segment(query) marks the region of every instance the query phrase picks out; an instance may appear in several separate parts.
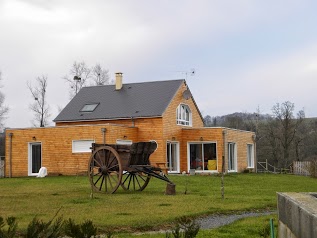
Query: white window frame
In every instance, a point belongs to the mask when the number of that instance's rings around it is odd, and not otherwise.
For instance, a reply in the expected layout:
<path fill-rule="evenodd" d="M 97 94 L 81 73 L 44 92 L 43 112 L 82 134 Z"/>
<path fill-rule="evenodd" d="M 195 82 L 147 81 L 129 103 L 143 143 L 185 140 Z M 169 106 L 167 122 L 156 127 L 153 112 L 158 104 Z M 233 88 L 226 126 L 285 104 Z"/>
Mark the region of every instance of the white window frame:
<path fill-rule="evenodd" d="M 247 144 L 247 168 L 254 168 L 254 144 Z M 249 150 L 249 147 L 251 147 L 251 150 Z"/>
<path fill-rule="evenodd" d="M 188 105 L 184 104 L 179 104 L 179 105 L 176 110 L 176 117 L 177 125 L 188 126 L 192 126 L 192 113 Z"/>
<path fill-rule="evenodd" d="M 228 172 L 237 172 L 237 143 L 233 142 L 229 142 L 227 146 L 228 148 Z M 234 168 L 233 170 L 229 170 L 229 159 L 230 153 L 229 148 L 229 144 L 233 144 L 234 148 L 233 161 Z"/>
<path fill-rule="evenodd" d="M 84 139 L 80 140 L 72 140 L 72 153 L 90 153 L 91 151 L 91 144 L 96 142 L 92 139 Z M 79 143 L 81 143 L 80 147 L 79 144 Z"/>
<path fill-rule="evenodd" d="M 42 167 L 43 159 L 42 155 L 43 157 L 42 150 L 43 150 L 42 143 L 40 142 L 30 142 L 32 143 L 28 143 L 28 176 L 36 176 L 38 175 L 38 171 L 37 173 L 33 173 L 32 170 L 32 146 L 35 145 L 41 145 L 41 166 L 39 167 Z"/>
<path fill-rule="evenodd" d="M 198 141 L 200 142 L 194 141 L 191 141 L 187 142 L 187 163 L 188 173 L 190 169 L 190 145 L 193 144 L 201 144 L 202 146 L 202 152 L 204 155 L 204 150 L 203 145 L 206 144 L 215 144 L 216 148 L 216 159 L 217 169 L 215 170 L 196 170 L 196 172 L 201 173 L 207 173 L 214 172 L 218 172 L 218 148 L 217 141 Z"/>
<path fill-rule="evenodd" d="M 176 164 L 177 162 L 176 168 L 177 166 L 176 170 L 170 170 L 170 168 L 168 168 L 168 173 L 180 173 L 180 151 L 179 142 L 177 141 L 167 141 L 166 144 L 166 151 L 167 149 L 166 158 L 166 163 L 167 161 L 167 153 L 169 153 L 169 157 L 171 161 L 171 147 L 173 145 L 175 145 L 176 153 Z M 170 144 L 170 151 L 168 151 L 168 144 Z M 170 161 L 169 161 L 170 164 L 172 162 Z"/>

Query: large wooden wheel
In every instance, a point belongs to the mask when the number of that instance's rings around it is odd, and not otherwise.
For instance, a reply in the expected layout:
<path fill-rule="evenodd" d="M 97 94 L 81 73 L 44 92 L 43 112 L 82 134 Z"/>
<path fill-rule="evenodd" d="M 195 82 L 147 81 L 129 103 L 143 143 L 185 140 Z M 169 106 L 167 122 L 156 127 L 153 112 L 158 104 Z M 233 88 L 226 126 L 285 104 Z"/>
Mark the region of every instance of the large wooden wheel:
<path fill-rule="evenodd" d="M 133 191 L 141 191 L 145 189 L 145 188 L 148 184 L 150 180 L 151 176 L 142 172 L 125 172 L 123 175 L 122 180 L 122 184 L 120 185 L 124 188 L 122 189 Z"/>
<path fill-rule="evenodd" d="M 107 146 L 102 146 L 95 150 L 91 156 L 88 167 L 89 177 L 90 182 L 92 187 L 95 191 L 106 193 L 114 193 L 118 188 L 121 184 L 122 174 L 123 173 L 122 169 L 121 160 L 119 155 L 116 150 L 111 147 Z"/>

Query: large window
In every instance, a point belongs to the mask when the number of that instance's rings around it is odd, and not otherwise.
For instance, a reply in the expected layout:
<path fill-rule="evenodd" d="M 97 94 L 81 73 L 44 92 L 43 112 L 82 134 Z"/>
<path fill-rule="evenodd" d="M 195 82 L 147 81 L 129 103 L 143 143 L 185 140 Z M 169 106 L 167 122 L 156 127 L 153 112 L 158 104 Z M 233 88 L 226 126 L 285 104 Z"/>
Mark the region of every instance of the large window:
<path fill-rule="evenodd" d="M 254 148 L 253 144 L 247 144 L 247 156 L 248 168 L 254 168 Z"/>
<path fill-rule="evenodd" d="M 200 170 L 204 171 L 217 170 L 217 158 L 216 147 L 216 143 L 212 143 L 204 142 L 202 143 L 189 143 L 189 155 L 190 169 Z"/>
<path fill-rule="evenodd" d="M 177 119 L 177 123 L 178 125 L 182 125 L 191 126 L 192 124 L 192 117 L 190 108 L 187 105 L 181 104 L 177 107 L 177 113 L 176 111 Z"/>

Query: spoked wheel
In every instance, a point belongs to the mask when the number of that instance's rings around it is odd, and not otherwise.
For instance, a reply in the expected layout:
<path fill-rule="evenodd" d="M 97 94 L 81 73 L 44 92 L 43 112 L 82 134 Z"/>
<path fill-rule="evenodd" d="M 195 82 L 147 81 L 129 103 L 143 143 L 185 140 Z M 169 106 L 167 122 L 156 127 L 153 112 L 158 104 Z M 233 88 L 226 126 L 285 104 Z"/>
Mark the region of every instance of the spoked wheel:
<path fill-rule="evenodd" d="M 150 180 L 151 176 L 142 172 L 125 172 L 123 175 L 121 187 L 122 185 L 123 189 L 133 191 L 141 191 L 145 189 L 145 188 L 148 184 Z"/>
<path fill-rule="evenodd" d="M 121 184 L 122 176 L 122 169 L 121 160 L 119 155 L 116 150 L 111 147 L 107 146 L 102 146 L 93 152 L 90 159 L 89 164 L 89 177 L 92 188 L 96 191 L 106 193 L 114 193 L 118 188 Z"/>

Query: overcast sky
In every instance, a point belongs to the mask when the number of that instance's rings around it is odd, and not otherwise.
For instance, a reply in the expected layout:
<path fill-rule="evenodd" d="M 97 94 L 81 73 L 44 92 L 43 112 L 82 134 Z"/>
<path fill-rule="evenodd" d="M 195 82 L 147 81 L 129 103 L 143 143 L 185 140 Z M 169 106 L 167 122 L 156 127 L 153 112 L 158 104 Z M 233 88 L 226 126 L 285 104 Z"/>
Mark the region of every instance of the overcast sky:
<path fill-rule="evenodd" d="M 203 115 L 217 116 L 237 112 L 255 112 L 259 106 L 261 113 L 271 113 L 271 109 L 274 104 L 289 101 L 294 102 L 296 111 L 304 109 L 307 117 L 317 117 L 317 1 L 269 0 L 264 1 L 256 0 L 172 0 L 152 1 L 148 0 L 120 1 L 86 0 L 0 0 L 0 69 L 3 78 L 1 91 L 6 95 L 6 104 L 11 108 L 5 123 L 6 127 L 30 127 L 33 116 L 28 105 L 34 101 L 26 85 L 27 81 L 35 81 L 37 76 L 48 75 L 48 99 L 51 109 L 51 121 L 57 116 L 58 107 L 64 107 L 69 101 L 68 87 L 62 77 L 67 74 L 74 61 L 85 61 L 90 67 L 98 63 L 109 70 L 112 80 L 115 72 L 123 72 L 124 83 L 178 79 L 185 78 Z M 195 75 L 185 74 L 195 68 Z"/>

